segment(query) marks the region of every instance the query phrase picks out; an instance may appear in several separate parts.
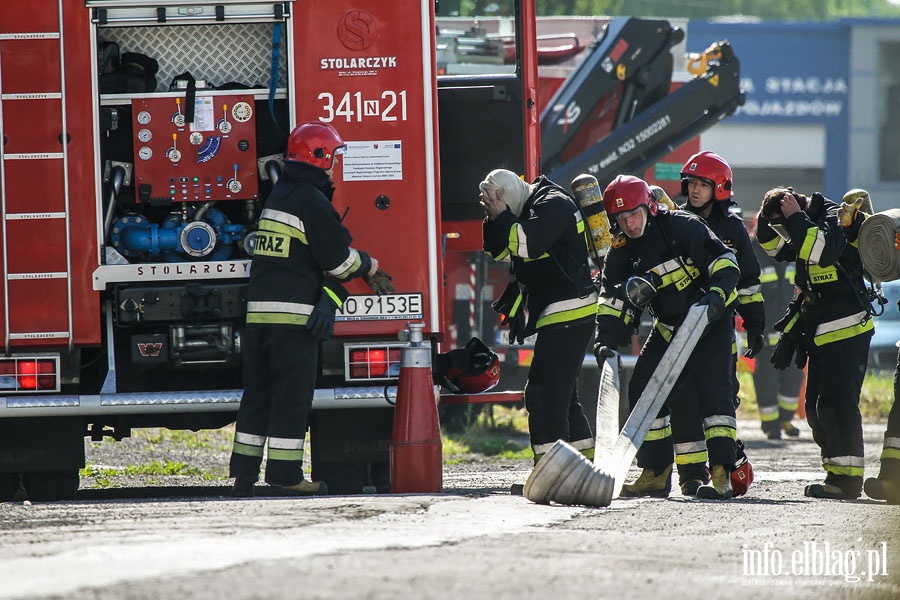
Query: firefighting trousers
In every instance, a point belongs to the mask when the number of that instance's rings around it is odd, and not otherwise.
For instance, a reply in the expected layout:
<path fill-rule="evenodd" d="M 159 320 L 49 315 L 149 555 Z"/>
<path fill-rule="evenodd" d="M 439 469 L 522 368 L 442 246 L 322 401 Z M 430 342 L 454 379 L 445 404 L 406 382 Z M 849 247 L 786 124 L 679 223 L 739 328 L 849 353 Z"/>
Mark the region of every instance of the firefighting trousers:
<path fill-rule="evenodd" d="M 302 469 L 305 437 L 315 388 L 319 345 L 304 326 L 277 324 L 249 324 L 244 335 L 243 367 L 244 392 L 237 415 L 235 438 L 230 464 L 230 476 L 257 481 L 264 450 L 268 446 L 265 479 L 267 484 L 283 486 L 298 484 L 303 478 Z"/>
<path fill-rule="evenodd" d="M 824 470 L 831 476 L 857 478 L 860 486 L 864 472 L 864 452 L 861 415 L 859 409 L 860 393 L 866 370 L 871 332 L 808 349 L 808 367 L 805 405 L 807 420 L 812 430 L 814 440 L 820 448 Z"/>
<path fill-rule="evenodd" d="M 736 462 L 736 426 L 733 390 L 733 356 L 731 351 L 733 330 L 730 320 L 723 318 L 709 323 L 687 362 L 666 402 L 654 421 L 637 454 L 638 466 L 659 472 L 674 461 L 677 465 L 681 481 L 696 477 L 705 478 L 707 459 L 710 465 L 724 465 L 729 472 Z M 654 328 L 641 350 L 629 386 L 629 403 L 633 410 L 669 345 L 659 328 Z"/>
<path fill-rule="evenodd" d="M 792 421 L 798 405 L 803 381 L 803 372 L 792 364 L 785 370 L 776 370 L 770 361 L 774 348 L 766 343 L 756 357 L 753 375 L 754 388 L 760 415 L 761 427 L 766 432 L 779 429 L 781 421 Z"/>
<path fill-rule="evenodd" d="M 568 442 L 588 458 L 593 458 L 594 441 L 589 424 L 578 396 L 577 381 L 588 346 L 593 338 L 594 326 L 593 317 L 573 322 L 544 327 L 538 330 L 533 357 L 524 392 L 524 400 L 528 415 L 530 439 L 536 463 L 558 439 Z"/>
<path fill-rule="evenodd" d="M 894 374 L 894 400 L 888 417 L 887 426 L 884 436 L 884 441 L 881 456 L 881 465 L 879 478 L 900 482 L 900 404 L 896 400 L 900 391 L 900 354 L 898 354 L 898 364 Z"/>

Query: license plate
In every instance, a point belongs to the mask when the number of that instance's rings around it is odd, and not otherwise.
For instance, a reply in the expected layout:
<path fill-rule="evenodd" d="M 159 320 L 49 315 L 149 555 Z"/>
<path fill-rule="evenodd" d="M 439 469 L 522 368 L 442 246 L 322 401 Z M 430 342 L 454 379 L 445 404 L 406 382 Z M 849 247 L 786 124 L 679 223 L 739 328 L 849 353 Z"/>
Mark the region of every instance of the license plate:
<path fill-rule="evenodd" d="M 423 294 L 392 294 L 390 295 L 375 295 L 353 296 L 348 297 L 343 306 L 336 314 L 335 321 L 341 321 L 368 320 L 423 319 Z"/>

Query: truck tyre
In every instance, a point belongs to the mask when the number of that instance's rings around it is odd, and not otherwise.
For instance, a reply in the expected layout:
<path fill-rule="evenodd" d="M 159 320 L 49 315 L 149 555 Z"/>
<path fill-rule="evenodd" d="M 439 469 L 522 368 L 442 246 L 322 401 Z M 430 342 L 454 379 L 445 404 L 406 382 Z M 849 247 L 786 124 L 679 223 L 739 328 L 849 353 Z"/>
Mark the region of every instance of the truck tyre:
<path fill-rule="evenodd" d="M 26 473 L 24 477 L 24 485 L 30 501 L 44 502 L 70 500 L 74 500 L 79 484 L 79 471 L 75 469 L 65 469 L 63 470 L 37 471 Z"/>

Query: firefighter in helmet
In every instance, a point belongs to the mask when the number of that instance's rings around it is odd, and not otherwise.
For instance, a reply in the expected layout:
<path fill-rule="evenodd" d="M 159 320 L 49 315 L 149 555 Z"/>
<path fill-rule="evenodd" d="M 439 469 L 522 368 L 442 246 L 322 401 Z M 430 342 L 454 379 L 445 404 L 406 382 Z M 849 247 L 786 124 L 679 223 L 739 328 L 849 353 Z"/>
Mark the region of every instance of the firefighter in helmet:
<path fill-rule="evenodd" d="M 638 466 L 643 469 L 637 480 L 623 487 L 622 496 L 666 496 L 670 493 L 673 462 L 678 465 L 679 481 L 706 480 L 708 461 L 712 480 L 696 487 L 697 497 L 724 500 L 732 497 L 731 475 L 737 459 L 735 407 L 733 402 L 731 352 L 733 328 L 730 316 L 737 299 L 736 287 L 740 275 L 734 253 L 710 230 L 701 218 L 684 211 L 673 211 L 654 201 L 647 183 L 635 176 L 619 175 L 606 189 L 603 196 L 604 208 L 618 230 L 603 269 L 597 314 L 595 353 L 600 361 L 614 354 L 614 347 L 626 345 L 645 307 L 654 316 L 654 326 L 638 358 L 629 387 L 629 402 L 633 409 L 692 304 L 708 305 L 706 328 L 638 452 Z"/>
<path fill-rule="evenodd" d="M 533 357 L 524 391 L 531 445 L 536 463 L 558 439 L 567 441 L 589 458 L 593 457 L 594 442 L 590 427 L 579 399 L 576 382 L 593 334 L 593 318 L 596 308 L 597 296 L 589 268 L 586 239 L 580 209 L 564 189 L 543 176 L 528 184 L 511 171 L 499 169 L 489 173 L 480 185 L 482 206 L 486 215 L 483 224 L 483 249 L 497 260 L 510 260 L 514 279 L 494 306 L 510 326 L 510 343 L 522 343 L 526 337 L 536 333 Z"/>
<path fill-rule="evenodd" d="M 244 337 L 244 392 L 238 412 L 229 475 L 235 479 L 233 493 L 237 496 L 251 496 L 258 477 L 264 450 L 268 446 L 265 482 L 293 494 L 304 495 L 328 493 L 324 482 L 307 481 L 303 475 L 304 444 L 316 381 L 319 343 L 333 334 L 335 312 L 348 295 L 339 282 L 361 276 L 373 276 L 378 270 L 378 260 L 350 246 L 352 238 L 330 201 L 334 192 L 333 173 L 337 158 L 347 147 L 334 127 L 317 121 L 298 124 L 289 137 L 283 172 L 266 200 L 260 216 L 249 281 L 246 331 Z"/>
<path fill-rule="evenodd" d="M 743 322 L 743 326 L 747 334 L 747 349 L 744 354 L 748 358 L 754 358 L 764 345 L 765 312 L 760 283 L 760 267 L 753 250 L 750 238 L 741 218 L 731 208 L 736 204 L 733 199 L 733 177 L 732 170 L 726 160 L 715 152 L 703 151 L 692 155 L 685 163 L 681 172 L 681 194 L 687 198 L 683 208 L 701 217 L 722 242 L 734 252 L 740 269 L 740 278 L 737 286 L 738 302 L 735 307 Z M 733 368 L 732 379 L 735 404 L 739 403 L 739 385 L 737 377 L 737 343 L 732 346 Z M 693 495 L 699 483 L 695 480 L 682 484 L 682 492 L 686 495 Z"/>
<path fill-rule="evenodd" d="M 805 409 L 814 440 L 821 449 L 822 464 L 826 474 L 824 482 L 805 486 L 804 495 L 817 498 L 858 499 L 863 486 L 864 460 L 861 416 L 858 404 L 868 359 L 869 346 L 874 327 L 862 272 L 862 266 L 857 246 L 859 228 L 866 215 L 853 205 L 841 206 L 817 193 L 808 198 L 790 188 L 776 187 L 766 192 L 758 215 L 757 240 L 766 253 L 777 260 L 795 263 L 795 282 L 801 294 L 789 307 L 785 315 L 774 327 L 783 333 L 773 352 L 772 362 L 777 369 L 787 369 L 793 362 L 799 369 L 808 363 Z"/>

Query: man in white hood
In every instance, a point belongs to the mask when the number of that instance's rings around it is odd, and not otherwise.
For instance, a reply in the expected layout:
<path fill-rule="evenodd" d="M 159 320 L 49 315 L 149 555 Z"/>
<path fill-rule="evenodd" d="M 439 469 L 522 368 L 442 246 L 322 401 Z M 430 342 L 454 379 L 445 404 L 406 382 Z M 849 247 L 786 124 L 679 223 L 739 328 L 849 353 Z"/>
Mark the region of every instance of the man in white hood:
<path fill-rule="evenodd" d="M 594 443 L 589 424 L 579 400 L 576 383 L 586 351 L 593 338 L 597 296 L 588 265 L 587 242 L 580 210 L 570 195 L 561 187 L 542 176 L 529 184 L 509 170 L 499 169 L 490 172 L 480 185 L 482 206 L 486 215 L 483 225 L 484 248 L 494 259 L 510 261 L 514 280 L 493 307 L 504 316 L 502 322 L 510 324 L 510 343 L 523 343 L 526 337 L 536 333 L 533 358 L 525 389 L 525 404 L 528 411 L 530 437 L 535 464 L 559 438 L 567 441 L 589 458 L 593 458 Z"/>

